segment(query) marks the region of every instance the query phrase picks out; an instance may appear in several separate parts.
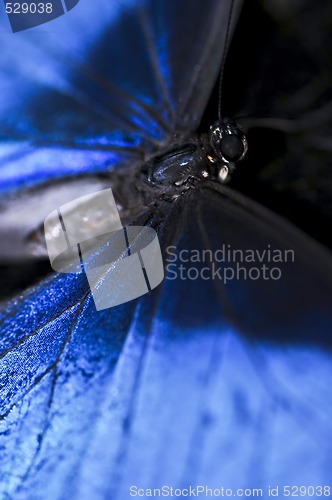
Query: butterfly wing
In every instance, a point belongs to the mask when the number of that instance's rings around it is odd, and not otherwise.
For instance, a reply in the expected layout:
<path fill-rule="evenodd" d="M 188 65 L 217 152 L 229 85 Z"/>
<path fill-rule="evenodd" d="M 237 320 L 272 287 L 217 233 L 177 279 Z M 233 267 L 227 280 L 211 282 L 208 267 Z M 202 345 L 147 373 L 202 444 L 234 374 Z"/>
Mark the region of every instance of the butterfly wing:
<path fill-rule="evenodd" d="M 198 124 L 218 72 L 229 9 L 229 1 L 219 2 L 215 0 L 192 2 L 185 0 L 178 2 L 156 2 L 145 0 L 115 2 L 103 0 L 96 6 L 83 1 L 70 13 L 49 24 L 49 30 L 39 28 L 14 35 L 4 32 L 0 34 L 2 50 L 0 59 L 1 85 L 0 133 L 2 141 L 0 154 L 2 190 L 15 189 L 20 185 L 34 185 L 55 177 L 108 171 L 115 166 L 132 165 L 142 158 L 143 150 L 146 155 L 168 143 L 175 133 L 191 133 Z"/>
<path fill-rule="evenodd" d="M 293 227 L 250 201 L 226 188 L 216 189 L 211 186 L 180 198 L 157 227 L 167 260 L 168 276 L 160 287 L 139 301 L 96 313 L 83 278 L 57 276 L 9 307 L 2 324 L 5 346 L 2 356 L 2 408 L 3 486 L 6 492 L 20 492 L 18 497 L 42 498 L 47 485 L 51 498 L 125 498 L 131 485 L 146 488 L 165 485 L 182 488 L 197 484 L 220 487 L 237 488 L 268 488 L 268 484 L 328 484 L 330 456 L 328 445 L 332 430 L 328 417 L 331 406 L 329 383 L 332 371 L 329 333 L 332 319 L 328 298 L 331 292 L 330 257 L 322 249 Z M 282 269 L 282 279 L 262 284 L 262 280 L 229 280 L 226 284 L 217 277 L 206 279 L 218 259 L 202 259 L 203 251 L 213 255 L 224 246 L 244 251 L 251 249 L 261 252 L 268 246 L 295 251 L 295 261 L 273 263 Z M 235 262 L 227 257 L 221 268 L 233 266 Z M 304 275 L 310 292 L 301 283 Z M 65 290 L 70 292 L 70 304 Z"/>
<path fill-rule="evenodd" d="M 331 255 L 329 251 L 320 250 L 311 239 L 275 215 L 273 216 L 260 205 L 221 185 L 205 191 L 199 202 L 199 227 L 206 239 L 206 247 L 217 253 L 221 267 L 226 268 L 229 264 L 234 272 L 223 270 L 222 276 L 225 280 L 224 289 L 232 309 L 233 318 L 237 317 L 241 326 L 242 317 L 246 333 L 265 337 L 266 325 L 269 324 L 268 334 L 271 341 L 298 341 L 316 344 L 326 348 L 330 347 L 330 329 L 331 323 L 330 298 L 332 278 L 331 267 Z M 269 322 L 269 318 L 276 318 L 275 324 Z M 262 279 L 266 284 L 262 293 Z"/>
<path fill-rule="evenodd" d="M 3 194 L 10 193 L 1 200 L 0 229 L 4 243 L 0 248 L 1 260 L 35 258 L 40 250 L 29 244 L 29 239 L 36 240 L 35 232 L 40 228 L 49 212 L 74 198 L 109 186 L 117 171 L 137 169 L 147 157 L 157 151 L 161 151 L 179 136 L 189 135 L 198 124 L 216 78 L 223 49 L 230 2 L 208 1 L 155 2 L 146 0 L 116 2 L 103 0 L 96 5 L 80 2 L 73 11 L 48 25 L 50 30 L 38 28 L 18 34 L 0 33 L 2 50 L 0 56 L 0 92 L 3 97 L 0 104 L 0 188 Z M 236 2 L 235 14 L 241 3 Z M 105 178 L 92 179 L 92 175 Z M 87 178 L 76 181 L 78 176 Z"/>

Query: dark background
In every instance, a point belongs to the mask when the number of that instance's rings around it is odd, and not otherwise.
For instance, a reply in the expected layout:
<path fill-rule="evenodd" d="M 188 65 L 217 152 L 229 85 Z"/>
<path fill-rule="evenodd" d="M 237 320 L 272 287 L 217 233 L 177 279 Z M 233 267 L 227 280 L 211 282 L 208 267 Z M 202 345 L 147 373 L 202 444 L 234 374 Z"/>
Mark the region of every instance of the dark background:
<path fill-rule="evenodd" d="M 230 183 L 231 187 L 258 201 L 289 220 L 326 246 L 332 247 L 331 231 L 332 215 L 332 126 L 332 2 L 328 0 L 317 1 L 309 0 L 246 0 L 231 43 L 226 63 L 222 98 L 225 115 L 233 117 L 248 117 L 241 122 L 248 130 L 249 151 L 246 159 L 239 163 Z M 217 85 L 200 128 L 206 130 L 210 122 L 217 119 Z"/>

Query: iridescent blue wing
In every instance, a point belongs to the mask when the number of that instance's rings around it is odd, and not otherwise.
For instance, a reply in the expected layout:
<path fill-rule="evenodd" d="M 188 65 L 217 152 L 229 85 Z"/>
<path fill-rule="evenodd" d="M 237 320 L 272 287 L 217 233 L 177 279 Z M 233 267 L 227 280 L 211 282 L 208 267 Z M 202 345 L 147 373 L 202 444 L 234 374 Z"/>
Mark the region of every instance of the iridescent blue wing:
<path fill-rule="evenodd" d="M 68 14 L 41 27 L 14 35 L 5 31 L 0 33 L 1 104 L 0 109 L 0 178 L 2 191 L 24 185 L 36 185 L 53 178 L 90 173 L 106 173 L 115 167 L 132 166 L 146 155 L 166 145 L 177 134 L 188 134 L 196 128 L 202 115 L 219 69 L 230 2 L 213 0 L 193 2 L 186 0 L 175 2 L 144 0 L 132 0 L 114 1 L 100 0 L 97 4 L 82 1 Z"/>
<path fill-rule="evenodd" d="M 0 415 L 0 446 L 1 450 L 0 487 L 2 496 L 23 494 L 36 498 L 43 494 L 40 489 L 43 474 L 58 478 L 58 484 L 53 486 L 49 498 L 62 498 L 73 495 L 77 496 L 82 486 L 76 479 L 74 470 L 81 467 L 76 458 L 83 455 L 98 426 L 103 424 L 105 396 L 113 382 L 120 353 L 128 339 L 128 332 L 132 331 L 144 341 L 146 329 L 153 316 L 153 310 L 137 301 L 97 313 L 86 279 L 80 275 L 55 275 L 10 303 L 1 313 Z M 39 461 L 44 448 L 49 456 L 45 468 L 40 466 Z M 91 478 L 102 488 L 99 475 L 92 472 Z M 34 475 L 37 466 L 37 484 L 30 485 L 29 481 Z M 102 466 L 98 457 L 91 462 L 92 468 Z M 62 452 L 58 447 L 64 435 L 67 435 Z M 149 216 L 140 222 L 149 223 Z M 158 228 L 163 233 L 164 222 Z M 173 234 L 174 217 L 171 223 Z"/>
<path fill-rule="evenodd" d="M 127 498 L 130 487 L 150 488 L 165 485 L 181 488 L 202 484 L 215 488 L 263 488 L 265 493 L 270 483 L 316 485 L 328 483 L 330 471 L 331 407 L 330 380 L 332 369 L 330 351 L 331 311 L 329 307 L 331 292 L 331 257 L 318 246 L 292 226 L 228 189 L 211 187 L 181 197 L 174 203 L 160 224 L 153 216 L 149 224 L 156 225 L 168 265 L 168 275 L 160 288 L 135 303 L 96 313 L 83 278 L 67 276 L 53 278 L 9 306 L 2 324 L 5 347 L 2 357 L 2 482 L 5 491 L 19 498 L 44 498 L 46 487 L 51 499 L 70 498 Z M 242 279 L 229 280 L 226 284 L 215 274 L 212 280 L 206 275 L 233 266 L 237 262 L 216 252 L 224 247 L 244 252 L 251 250 L 261 252 L 269 247 L 294 252 L 294 260 L 273 262 L 283 272 L 280 280 L 259 281 Z M 261 264 L 256 261 L 242 264 L 248 270 Z"/>
<path fill-rule="evenodd" d="M 332 279 L 331 253 L 316 246 L 313 240 L 282 219 L 265 210 L 262 206 L 224 186 L 212 186 L 208 191 L 203 190 L 203 194 L 200 198 L 197 219 L 199 228 L 205 236 L 205 243 L 212 253 L 217 252 L 221 267 L 231 266 L 234 272 L 226 272 L 224 289 L 227 295 L 233 318 L 249 337 L 266 338 L 267 334 L 271 342 L 296 342 L 313 344 L 329 349 L 331 345 L 330 331 L 332 315 L 330 306 Z M 238 254 L 231 252 L 240 248 Z M 262 280 L 266 284 L 262 288 Z M 272 317 L 275 321 L 269 322 Z"/>
<path fill-rule="evenodd" d="M 27 245 L 28 238 L 37 231 L 50 211 L 75 197 L 78 191 L 83 195 L 106 186 L 115 170 L 136 169 L 151 153 L 162 150 L 178 137 L 190 134 L 199 123 L 217 74 L 222 53 L 230 2 L 213 0 L 193 2 L 186 0 L 176 1 L 126 0 L 122 2 L 102 0 L 95 4 L 81 1 L 70 13 L 40 28 L 16 34 L 0 32 L 0 74 L 0 189 L 3 194 L 10 192 L 1 202 L 0 231 L 4 244 L 0 246 L 0 259 L 7 260 L 13 256 L 12 248 L 17 258 L 35 257 L 36 252 Z M 104 176 L 104 180 L 92 179 L 93 175 Z M 87 178 L 76 182 L 78 176 Z"/>

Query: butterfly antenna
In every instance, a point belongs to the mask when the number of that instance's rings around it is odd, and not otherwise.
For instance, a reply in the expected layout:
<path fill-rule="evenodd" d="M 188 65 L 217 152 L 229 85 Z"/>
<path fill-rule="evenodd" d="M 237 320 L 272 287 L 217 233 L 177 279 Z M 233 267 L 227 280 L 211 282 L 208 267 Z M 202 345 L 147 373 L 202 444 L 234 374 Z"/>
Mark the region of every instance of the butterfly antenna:
<path fill-rule="evenodd" d="M 218 100 L 218 118 L 220 123 L 222 120 L 222 93 L 224 74 L 225 65 L 227 54 L 229 42 L 229 38 L 231 25 L 232 21 L 233 11 L 235 0 L 231 0 L 229 12 L 226 32 L 225 41 L 222 59 L 219 79 Z"/>

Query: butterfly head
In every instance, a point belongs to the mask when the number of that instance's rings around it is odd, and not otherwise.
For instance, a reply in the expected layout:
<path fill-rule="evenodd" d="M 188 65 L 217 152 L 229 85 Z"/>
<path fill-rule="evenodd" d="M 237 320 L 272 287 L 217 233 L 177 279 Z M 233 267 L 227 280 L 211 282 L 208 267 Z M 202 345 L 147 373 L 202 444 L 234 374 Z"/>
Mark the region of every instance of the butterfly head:
<path fill-rule="evenodd" d="M 211 150 L 207 156 L 210 163 L 217 164 L 219 172 L 219 180 L 224 181 L 228 174 L 229 170 L 234 164 L 243 159 L 247 152 L 248 146 L 246 136 L 240 127 L 233 121 L 229 119 L 226 119 L 221 122 L 216 123 L 210 127 L 209 143 Z"/>
<path fill-rule="evenodd" d="M 210 128 L 210 134 L 205 134 L 200 137 L 192 138 L 191 143 L 177 144 L 171 149 L 160 155 L 151 158 L 141 171 L 140 178 L 144 183 L 140 186 L 145 190 L 147 186 L 164 197 L 174 199 L 189 190 L 197 187 L 208 181 L 215 181 L 224 182 L 228 176 L 229 171 L 233 169 L 235 164 L 245 156 L 247 149 L 247 140 L 242 130 L 232 120 L 225 120 L 221 123 L 219 122 Z"/>

